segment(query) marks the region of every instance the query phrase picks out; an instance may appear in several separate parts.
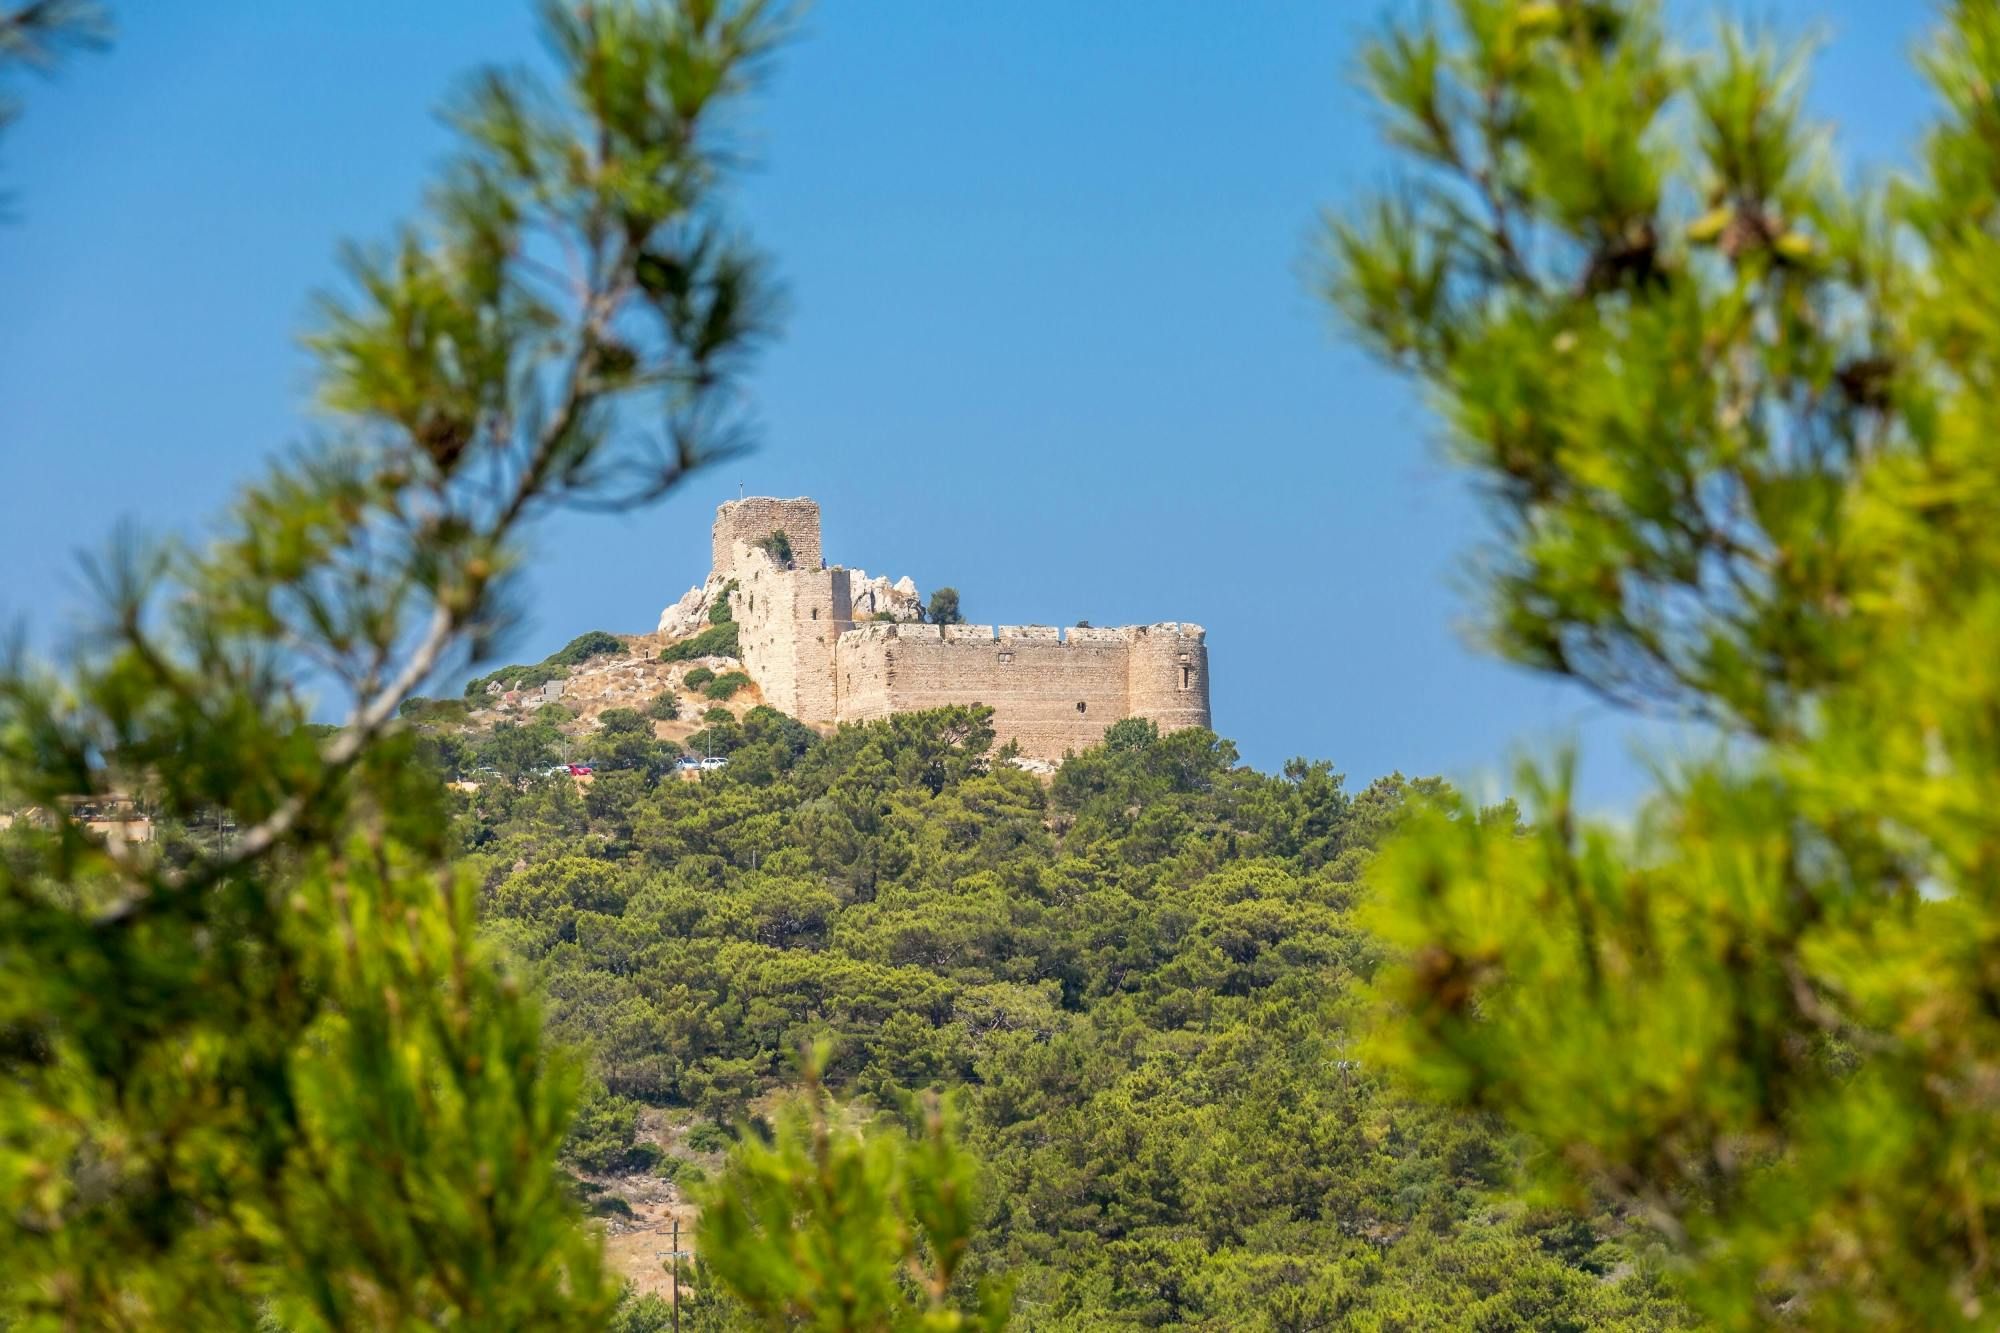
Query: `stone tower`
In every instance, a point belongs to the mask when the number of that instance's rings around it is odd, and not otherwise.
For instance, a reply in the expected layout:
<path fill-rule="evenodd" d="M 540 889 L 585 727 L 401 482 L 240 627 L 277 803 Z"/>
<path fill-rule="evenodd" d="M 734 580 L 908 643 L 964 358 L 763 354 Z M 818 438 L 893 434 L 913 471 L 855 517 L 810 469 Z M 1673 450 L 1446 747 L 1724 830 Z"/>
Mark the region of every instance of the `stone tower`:
<path fill-rule="evenodd" d="M 1210 715 L 1207 655 L 1204 632 L 1197 626 L 1169 622 L 1129 628 L 1127 704 L 1129 715 L 1154 720 L 1163 731 L 1192 726 L 1209 726 Z"/>
<path fill-rule="evenodd" d="M 819 507 L 804 496 L 788 500 L 753 497 L 720 505 L 712 532 L 715 572 L 736 582 L 730 605 L 739 627 L 740 657 L 770 705 L 802 720 L 834 720 L 834 655 L 838 635 L 853 627 L 849 571 L 823 568 Z M 775 531 L 784 531 L 792 552 L 791 566 L 781 568 L 763 545 Z"/>
<path fill-rule="evenodd" d="M 750 497 L 720 504 L 712 530 L 712 571 L 727 577 L 738 576 L 734 547 L 738 543 L 755 547 L 767 541 L 775 532 L 783 531 L 790 545 L 792 566 L 799 571 L 817 570 L 824 564 L 821 542 L 820 509 L 810 498 L 777 499 L 766 497 Z"/>

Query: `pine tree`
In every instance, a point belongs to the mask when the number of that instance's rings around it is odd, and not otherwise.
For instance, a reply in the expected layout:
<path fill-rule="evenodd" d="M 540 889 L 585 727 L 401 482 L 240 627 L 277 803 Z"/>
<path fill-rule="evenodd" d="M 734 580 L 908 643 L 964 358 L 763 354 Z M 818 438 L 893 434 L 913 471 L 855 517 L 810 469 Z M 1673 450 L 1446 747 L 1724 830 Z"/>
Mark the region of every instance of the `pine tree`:
<path fill-rule="evenodd" d="M 980 1216 L 977 1161 L 958 1144 L 951 1109 L 933 1096 L 922 1109 L 920 1133 L 911 1136 L 890 1125 L 864 1126 L 851 1123 L 853 1110 L 834 1105 L 818 1079 L 827 1054 L 824 1048 L 807 1059 L 803 1088 L 781 1107 L 769 1142 L 751 1138 L 738 1145 L 723 1175 L 700 1190 L 703 1267 L 730 1292 L 746 1323 L 771 1330 L 807 1329 L 830 1333 L 965 1333 L 1008 1326 L 1008 1300 L 1003 1287 L 982 1286 L 973 1313 L 958 1308 L 954 1284 Z"/>
<path fill-rule="evenodd" d="M 422 216 L 387 243 L 348 252 L 348 285 L 323 299 L 312 339 L 331 436 L 277 460 L 199 545 L 123 539 L 94 569 L 105 600 L 98 630 L 60 665 L 39 665 L 17 648 L 0 667 L 0 808 L 22 814 L 0 839 L 0 1322 L 12 1327 L 243 1328 L 592 1327 L 616 1295 L 554 1167 L 579 1079 L 575 1061 L 545 1045 L 536 999 L 477 942 L 471 887 L 452 866 L 442 798 L 396 722 L 404 699 L 500 635 L 522 527 L 558 506 L 627 507 L 651 501 L 735 439 L 737 376 L 769 313 L 759 262 L 726 229 L 718 196 L 733 150 L 726 117 L 761 71 L 782 25 L 760 0 L 599 0 L 544 9 L 557 83 L 499 70 L 477 76 L 447 110 L 461 144 Z M 159 838 L 104 836 L 83 816 L 129 802 L 151 813 Z"/>
<path fill-rule="evenodd" d="M 1444 808 L 1387 857 L 1375 878 L 1375 922 L 1404 959 L 1384 983 L 1395 1008 L 1380 1051 L 1435 1096 L 1498 1113 L 1544 1142 L 1552 1181 L 1621 1199 L 1655 1222 L 1708 1313 L 1722 1326 L 1947 1327 L 1990 1324 L 2000 1293 L 1989 1238 L 2000 1229 L 2000 1174 L 1996 1174 L 2000 800 L 2000 394 L 2000 330 L 1991 277 L 2000 271 L 2000 3 L 1955 0 L 1921 62 L 1940 103 L 1907 174 L 1881 189 L 1855 186 L 1803 112 L 1804 55 L 1725 25 L 1709 44 L 1683 49 L 1644 0 L 1453 0 L 1447 20 L 1393 25 L 1366 49 L 1364 75 L 1409 171 L 1404 187 L 1332 221 L 1329 292 L 1369 346 L 1422 383 L 1497 522 L 1480 562 L 1489 642 L 1508 659 L 1575 681 L 1618 705 L 1701 720 L 1716 739 L 1708 756 L 1670 767 L 1630 827 L 1588 821 L 1575 811 L 1566 762 L 1526 776 L 1535 807 L 1525 833 Z"/>

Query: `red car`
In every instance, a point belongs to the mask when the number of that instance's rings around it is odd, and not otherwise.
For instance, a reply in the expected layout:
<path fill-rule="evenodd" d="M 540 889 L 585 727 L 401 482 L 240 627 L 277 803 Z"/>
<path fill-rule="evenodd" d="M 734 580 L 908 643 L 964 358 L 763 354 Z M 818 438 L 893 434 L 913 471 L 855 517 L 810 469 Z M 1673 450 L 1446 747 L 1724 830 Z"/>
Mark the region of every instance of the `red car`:
<path fill-rule="evenodd" d="M 574 777 L 587 776 L 592 775 L 593 770 L 590 766 L 581 764 L 571 764 L 566 766 L 568 773 Z"/>

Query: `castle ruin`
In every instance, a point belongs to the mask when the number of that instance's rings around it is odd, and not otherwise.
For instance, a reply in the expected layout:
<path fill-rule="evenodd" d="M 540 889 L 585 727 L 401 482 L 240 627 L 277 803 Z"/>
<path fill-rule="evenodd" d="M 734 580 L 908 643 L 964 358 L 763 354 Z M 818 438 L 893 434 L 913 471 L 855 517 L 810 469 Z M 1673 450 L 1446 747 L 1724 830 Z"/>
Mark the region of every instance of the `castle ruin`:
<path fill-rule="evenodd" d="M 914 620 L 915 586 L 876 579 L 824 562 L 819 505 L 811 500 L 752 497 L 721 504 L 712 531 L 712 596 L 732 584 L 731 609 L 738 626 L 741 660 L 769 704 L 805 722 L 827 724 L 876 720 L 898 713 L 959 704 L 989 705 L 999 744 L 1013 740 L 1028 757 L 1052 761 L 1096 743 L 1113 723 L 1128 717 L 1149 718 L 1165 729 L 1211 725 L 1205 632 L 1200 626 L 1175 622 L 1113 628 L 1024 625 L 933 625 Z M 781 532 L 790 557 L 781 561 L 772 550 Z M 872 612 L 856 611 L 857 583 Z"/>

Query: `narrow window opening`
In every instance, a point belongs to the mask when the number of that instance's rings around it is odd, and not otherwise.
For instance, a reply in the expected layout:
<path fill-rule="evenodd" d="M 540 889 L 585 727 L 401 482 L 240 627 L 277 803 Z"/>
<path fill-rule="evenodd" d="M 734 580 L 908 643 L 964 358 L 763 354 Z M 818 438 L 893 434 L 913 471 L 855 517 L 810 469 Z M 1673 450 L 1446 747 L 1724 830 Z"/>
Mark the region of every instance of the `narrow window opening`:
<path fill-rule="evenodd" d="M 998 653 L 998 660 L 1002 663 L 1011 663 L 1014 657 L 1013 653 L 1005 651 Z"/>
<path fill-rule="evenodd" d="M 1078 713 L 1082 714 L 1086 712 L 1087 708 L 1086 702 L 1082 701 L 1079 701 L 1076 706 Z"/>
<path fill-rule="evenodd" d="M 818 612 L 819 608 L 813 607 L 811 611 L 811 617 L 814 621 L 818 619 Z"/>
<path fill-rule="evenodd" d="M 1192 668 L 1184 665 L 1180 669 L 1180 689 L 1185 690 L 1191 689 L 1192 675 Z"/>

